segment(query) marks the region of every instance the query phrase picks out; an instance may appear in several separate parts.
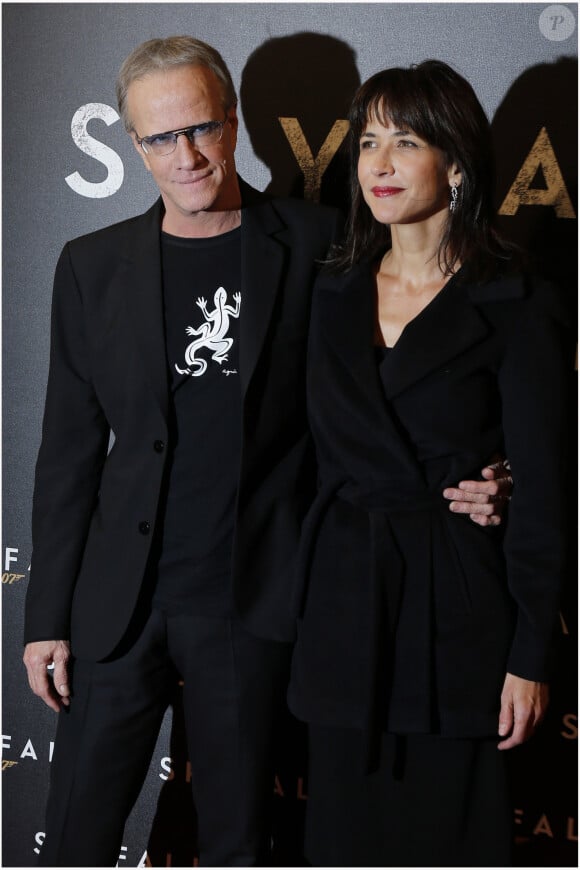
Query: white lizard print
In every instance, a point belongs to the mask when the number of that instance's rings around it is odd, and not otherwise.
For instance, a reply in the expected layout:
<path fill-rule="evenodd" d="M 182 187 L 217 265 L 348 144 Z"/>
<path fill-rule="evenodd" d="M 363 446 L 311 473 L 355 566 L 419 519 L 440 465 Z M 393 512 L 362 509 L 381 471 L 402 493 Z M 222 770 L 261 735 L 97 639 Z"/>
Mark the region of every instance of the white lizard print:
<path fill-rule="evenodd" d="M 197 336 L 187 347 L 185 351 L 185 360 L 187 367 L 182 369 L 175 365 L 176 371 L 180 374 L 186 374 L 196 377 L 203 375 L 207 368 L 207 363 L 204 358 L 196 358 L 196 354 L 202 347 L 213 351 L 211 358 L 221 366 L 223 362 L 228 360 L 228 353 L 233 343 L 233 339 L 227 337 L 229 326 L 230 317 L 239 318 L 241 303 L 241 293 L 233 293 L 235 308 L 227 303 L 227 292 L 223 287 L 219 287 L 214 296 L 214 311 L 208 311 L 205 298 L 199 296 L 196 302 L 207 321 L 196 328 L 187 325 L 186 334 L 192 336 Z"/>

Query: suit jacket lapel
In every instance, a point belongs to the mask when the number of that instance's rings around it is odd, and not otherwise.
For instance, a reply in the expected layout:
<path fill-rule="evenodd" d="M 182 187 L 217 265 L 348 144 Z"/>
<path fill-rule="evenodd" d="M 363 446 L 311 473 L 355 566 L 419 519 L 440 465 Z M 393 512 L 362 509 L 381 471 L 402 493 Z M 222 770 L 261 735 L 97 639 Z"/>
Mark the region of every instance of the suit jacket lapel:
<path fill-rule="evenodd" d="M 242 219 L 242 254 L 241 259 L 242 281 L 242 312 L 240 322 L 240 371 L 242 394 L 245 395 L 265 340 L 275 300 L 284 274 L 285 250 L 280 242 L 284 240 L 285 226 L 270 203 L 262 198 L 252 201 L 247 185 L 242 185 L 243 200 Z"/>
<path fill-rule="evenodd" d="M 119 274 L 119 278 L 129 301 L 128 312 L 143 361 L 143 367 L 164 417 L 168 415 L 168 381 L 165 340 L 160 243 L 160 230 L 163 207 L 160 198 L 150 210 L 136 219 L 133 229 L 132 245 L 128 245 L 125 260 Z"/>
<path fill-rule="evenodd" d="M 242 395 L 244 395 L 256 366 L 267 332 L 277 292 L 283 277 L 285 252 L 283 244 L 285 226 L 268 200 L 240 179 L 242 195 L 242 254 L 241 259 L 242 313 L 240 321 L 240 372 Z M 131 238 L 127 245 L 126 257 L 118 273 L 118 279 L 129 299 L 129 311 L 136 340 L 142 354 L 144 369 L 164 416 L 168 413 L 168 382 L 165 341 L 160 244 L 160 232 L 163 204 L 160 198 L 150 210 L 136 220 Z"/>

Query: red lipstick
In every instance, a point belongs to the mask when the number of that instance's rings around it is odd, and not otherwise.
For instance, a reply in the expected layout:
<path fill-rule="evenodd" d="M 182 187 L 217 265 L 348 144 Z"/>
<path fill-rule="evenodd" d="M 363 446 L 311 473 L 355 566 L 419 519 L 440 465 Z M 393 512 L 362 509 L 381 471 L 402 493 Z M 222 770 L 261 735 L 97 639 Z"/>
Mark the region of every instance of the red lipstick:
<path fill-rule="evenodd" d="M 403 191 L 403 188 L 395 187 L 377 187 L 372 187 L 371 191 L 375 197 L 381 198 L 393 196 Z"/>

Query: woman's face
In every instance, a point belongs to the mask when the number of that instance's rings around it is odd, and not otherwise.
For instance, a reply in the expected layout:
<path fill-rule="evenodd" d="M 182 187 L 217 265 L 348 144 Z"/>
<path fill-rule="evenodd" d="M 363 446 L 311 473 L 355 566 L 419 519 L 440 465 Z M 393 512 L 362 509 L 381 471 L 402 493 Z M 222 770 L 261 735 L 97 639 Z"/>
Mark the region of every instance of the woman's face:
<path fill-rule="evenodd" d="M 452 182 L 461 183 L 461 173 L 453 166 L 447 169 L 443 152 L 435 146 L 431 146 L 412 131 L 393 125 L 390 121 L 386 127 L 374 116 L 369 119 L 360 139 L 358 166 L 358 178 L 364 198 L 376 220 L 384 224 L 410 224 L 422 222 L 448 211 L 450 199 L 450 187 Z"/>

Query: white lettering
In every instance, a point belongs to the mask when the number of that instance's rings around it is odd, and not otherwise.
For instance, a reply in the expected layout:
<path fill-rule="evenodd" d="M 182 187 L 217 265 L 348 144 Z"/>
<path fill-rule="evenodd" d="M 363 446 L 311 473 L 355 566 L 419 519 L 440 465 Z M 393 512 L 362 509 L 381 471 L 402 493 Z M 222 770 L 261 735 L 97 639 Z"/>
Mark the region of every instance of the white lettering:
<path fill-rule="evenodd" d="M 35 836 L 35 841 L 38 845 L 38 847 L 35 847 L 33 851 L 38 855 L 40 852 L 40 847 L 43 845 L 45 837 L 45 832 L 37 832 Z"/>
<path fill-rule="evenodd" d="M 11 748 L 11 735 L 2 735 L 2 750 L 10 750 Z"/>
<path fill-rule="evenodd" d="M 10 571 L 10 564 L 13 562 L 17 562 L 17 555 L 11 555 L 14 554 L 18 554 L 19 550 L 18 548 L 5 547 L 5 554 L 4 571 L 6 572 Z"/>
<path fill-rule="evenodd" d="M 171 757 L 163 757 L 160 762 L 160 765 L 163 770 L 166 771 L 166 774 L 160 773 L 159 776 L 162 780 L 166 781 L 172 779 L 173 779 L 174 773 L 171 766 Z"/>
<path fill-rule="evenodd" d="M 28 740 L 21 754 L 20 753 L 20 758 L 30 757 L 34 759 L 34 760 L 38 760 L 31 739 Z"/>
<path fill-rule="evenodd" d="M 65 178 L 66 182 L 72 190 L 81 195 L 90 198 L 104 198 L 112 195 L 118 191 L 122 184 L 124 176 L 124 167 L 119 155 L 109 147 L 90 136 L 87 131 L 88 122 L 93 119 L 98 119 L 103 121 L 109 126 L 119 120 L 119 115 L 112 107 L 101 103 L 89 103 L 80 107 L 75 113 L 71 122 L 71 132 L 73 140 L 79 149 L 92 158 L 105 165 L 108 171 L 107 177 L 104 181 L 95 183 L 87 181 L 76 171 Z"/>

